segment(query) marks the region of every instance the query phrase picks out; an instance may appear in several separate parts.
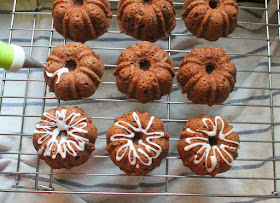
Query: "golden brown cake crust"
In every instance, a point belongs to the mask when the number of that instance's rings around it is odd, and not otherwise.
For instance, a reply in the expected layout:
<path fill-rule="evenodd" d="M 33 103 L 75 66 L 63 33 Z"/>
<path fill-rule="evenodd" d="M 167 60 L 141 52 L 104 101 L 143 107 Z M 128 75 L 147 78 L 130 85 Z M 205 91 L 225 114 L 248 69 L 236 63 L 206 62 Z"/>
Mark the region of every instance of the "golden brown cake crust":
<path fill-rule="evenodd" d="M 106 0 L 56 0 L 53 4 L 52 11 L 54 22 L 54 26 L 57 32 L 61 34 L 66 38 L 78 42 L 83 42 L 96 39 L 105 33 L 108 29 L 110 25 L 112 14 L 110 11 L 110 3 Z"/>
<path fill-rule="evenodd" d="M 57 98 L 65 101 L 72 100 L 77 100 L 83 98 L 92 96 L 98 87 L 101 81 L 101 78 L 104 72 L 104 67 L 103 63 L 99 59 L 99 55 L 93 52 L 90 48 L 86 46 L 81 43 L 76 43 L 72 44 L 68 43 L 69 44 L 56 46 L 52 51 L 52 53 L 47 59 L 46 68 L 44 71 L 45 80 L 49 87 L 49 91 L 55 93 Z"/>
<path fill-rule="evenodd" d="M 177 73 L 177 79 L 178 83 L 182 86 L 182 93 L 186 93 L 189 100 L 190 100 L 194 103 L 201 104 L 207 104 L 211 106 L 215 104 L 219 104 L 223 102 L 228 98 L 230 93 L 234 90 L 234 86 L 236 82 L 236 68 L 230 57 L 226 55 L 225 51 L 221 48 L 217 47 L 211 48 L 207 46 L 203 48 L 197 48 L 193 50 L 187 55 L 185 57 L 183 61 L 180 65 L 180 69 Z"/>
<path fill-rule="evenodd" d="M 161 38 L 168 36 L 175 27 L 176 25 L 176 18 L 175 20 L 176 12 L 172 0 L 120 0 L 118 4 L 118 16 L 119 26 L 122 31 L 126 34 L 131 36 L 139 40 L 146 41 L 154 42 Z"/>
<path fill-rule="evenodd" d="M 38 152 L 40 158 L 44 160 L 48 165 L 54 169 L 66 168 L 67 169 L 80 165 L 84 163 L 88 160 L 95 148 L 94 146 L 97 135 L 97 129 L 92 123 L 92 118 L 87 116 L 82 109 L 75 107 L 63 107 L 61 106 L 56 109 L 51 109 L 45 112 L 42 116 L 40 121 L 36 124 L 36 129 L 34 132 L 33 140 L 33 144 L 35 148 Z M 61 132 L 65 132 L 65 137 L 61 136 Z"/>
<path fill-rule="evenodd" d="M 124 94 L 125 94 L 131 99 L 136 99 L 142 103 L 146 103 L 155 100 L 159 100 L 162 96 L 170 93 L 173 89 L 173 78 L 175 74 L 173 66 L 173 62 L 170 56 L 158 46 L 155 46 L 149 42 L 144 41 L 137 45 L 133 45 L 128 48 L 122 52 L 117 61 L 117 67 L 113 74 L 117 77 L 116 82 L 118 90 Z"/>
<path fill-rule="evenodd" d="M 199 38 L 203 38 L 210 41 L 215 41 L 222 37 L 226 37 L 234 31 L 237 25 L 238 7 L 236 0 L 186 0 L 184 4 L 184 10 L 182 16 L 186 26 L 190 32 L 194 35 Z"/>
<path fill-rule="evenodd" d="M 233 162 L 238 156 L 237 150 L 239 147 L 239 137 L 237 133 L 233 132 L 233 127 L 227 123 L 224 119 L 218 116 L 210 116 L 201 115 L 201 116 L 189 119 L 181 133 L 181 137 L 178 143 L 177 148 L 179 154 L 185 166 L 190 168 L 192 171 L 198 175 L 209 175 L 214 176 L 218 173 L 222 173 L 228 170 L 232 167 Z"/>
<path fill-rule="evenodd" d="M 110 157 L 115 164 L 128 175 L 132 174 L 139 175 L 143 175 L 147 174 L 160 165 L 162 159 L 163 159 L 167 156 L 169 148 L 169 137 L 168 133 L 164 129 L 164 125 L 162 121 L 158 118 L 151 115 L 147 112 L 143 113 L 136 111 L 131 111 L 120 117 L 115 119 L 115 124 L 108 129 L 107 136 L 107 149 L 109 153 Z"/>

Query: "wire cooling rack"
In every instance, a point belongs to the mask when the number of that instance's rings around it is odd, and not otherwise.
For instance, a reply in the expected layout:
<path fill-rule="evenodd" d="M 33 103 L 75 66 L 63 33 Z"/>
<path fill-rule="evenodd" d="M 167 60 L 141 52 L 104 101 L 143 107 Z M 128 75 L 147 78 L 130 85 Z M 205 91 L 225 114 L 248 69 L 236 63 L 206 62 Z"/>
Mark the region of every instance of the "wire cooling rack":
<path fill-rule="evenodd" d="M 268 8 L 268 1 L 265 0 L 264 7 L 256 7 L 240 6 L 240 8 L 252 12 L 262 10 L 265 14 L 265 22 L 243 22 L 239 21 L 239 25 L 244 24 L 264 26 L 264 32 L 263 36 L 251 38 L 240 36 L 231 35 L 228 39 L 234 40 L 257 41 L 263 41 L 265 45 L 266 54 L 250 53 L 238 53 L 238 49 L 235 53 L 227 53 L 232 56 L 266 57 L 267 70 L 239 70 L 238 73 L 247 74 L 259 73 L 266 74 L 268 78 L 268 82 L 259 87 L 241 86 L 235 87 L 246 91 L 261 90 L 268 92 L 268 103 L 246 103 L 246 101 L 239 103 L 225 103 L 217 106 L 218 108 L 229 107 L 238 107 L 243 108 L 247 107 L 259 110 L 268 109 L 269 120 L 263 121 L 250 121 L 234 120 L 228 123 L 235 125 L 253 125 L 266 126 L 270 129 L 269 134 L 270 139 L 266 140 L 245 139 L 243 140 L 241 136 L 241 143 L 257 145 L 260 144 L 266 144 L 273 155 L 269 159 L 261 158 L 238 158 L 236 162 L 248 163 L 253 162 L 257 162 L 270 163 L 270 177 L 263 177 L 261 173 L 251 177 L 246 177 L 241 174 L 227 175 L 229 172 L 217 177 L 200 176 L 196 176 L 192 174 L 184 175 L 174 175 L 170 172 L 173 166 L 171 162 L 175 160 L 180 161 L 177 154 L 170 153 L 163 164 L 165 169 L 164 173 L 153 173 L 146 176 L 154 180 L 159 179 L 164 179 L 164 185 L 161 191 L 151 192 L 140 192 L 136 190 L 131 190 L 123 192 L 115 191 L 90 191 L 81 189 L 77 191 L 73 190 L 57 190 L 53 185 L 56 175 L 68 176 L 70 178 L 74 176 L 79 177 L 87 176 L 92 178 L 99 177 L 117 177 L 130 178 L 120 173 L 111 174 L 93 173 L 73 173 L 70 171 L 66 173 L 58 173 L 51 169 L 45 173 L 39 170 L 41 164 L 45 164 L 39 160 L 35 153 L 28 153 L 22 152 L 24 137 L 33 136 L 29 133 L 25 133 L 24 128 L 26 119 L 31 118 L 38 118 L 42 115 L 32 115 L 26 113 L 27 101 L 31 99 L 37 99 L 42 101 L 41 114 L 46 110 L 46 103 L 50 100 L 57 101 L 57 107 L 61 103 L 53 96 L 49 96 L 46 84 L 42 89 L 44 96 L 40 97 L 29 96 L 28 91 L 32 82 L 37 82 L 44 83 L 44 79 L 33 79 L 31 76 L 31 70 L 27 68 L 27 76 L 23 79 L 7 78 L 8 73 L 4 71 L 1 79 L 0 100 L 0 118 L 7 117 L 20 118 L 21 122 L 21 129 L 19 133 L 12 133 L 8 134 L 0 130 L 0 136 L 19 136 L 18 150 L 13 152 L 1 152 L 0 155 L 15 155 L 17 160 L 15 172 L 0 172 L 1 175 L 9 175 L 15 177 L 13 187 L 0 190 L 2 192 L 33 193 L 54 193 L 65 194 L 127 196 L 182 196 L 205 197 L 228 197 L 265 199 L 280 198 L 279 191 L 280 193 L 279 182 L 280 178 L 279 167 L 277 172 L 277 165 L 280 161 L 280 156 L 277 156 L 277 143 L 279 148 L 280 139 L 276 139 L 275 127 L 280 124 L 275 121 L 275 112 L 280 108 L 280 104 L 274 104 L 274 92 L 280 90 L 280 86 L 275 87 L 272 82 L 275 75 L 279 75 L 280 72 L 272 69 L 273 61 L 279 59 L 279 55 L 271 54 L 271 43 L 276 41 L 279 47 L 280 38 L 271 38 L 270 29 L 278 29 L 278 34 L 280 34 L 280 19 L 279 0 L 276 1 L 277 9 Z M 30 44 L 24 44 L 23 47 L 28 48 L 30 55 L 34 55 L 34 49 L 39 50 L 47 50 L 49 56 L 54 45 L 54 36 L 56 32 L 53 27 L 53 22 L 51 19 L 49 28 L 37 28 L 37 18 L 46 15 L 51 16 L 50 10 L 43 11 L 40 0 L 38 0 L 34 9 L 26 11 L 19 8 L 16 6 L 24 0 L 14 0 L 12 9 L 8 43 L 13 43 L 14 31 L 27 31 L 31 32 Z M 271 187 L 271 191 L 265 194 L 243 193 L 235 192 L 234 187 L 231 193 L 223 194 L 218 191 L 209 193 L 201 193 L 194 191 L 190 192 L 186 191 L 185 192 L 171 191 L 169 185 L 171 179 L 177 179 L 202 181 L 208 179 L 225 181 L 244 180 L 252 181 L 251 184 L 262 184 L 267 181 Z M 161 118 L 166 124 L 167 131 L 170 131 L 173 125 L 179 123 L 181 126 L 188 120 L 172 116 L 171 109 L 178 105 L 192 105 L 188 100 L 177 100 L 172 95 L 168 95 L 165 99 L 153 102 L 154 105 L 163 105 L 166 107 L 165 116 Z M 3 99 L 22 99 L 23 103 L 22 114 L 7 114 L 2 112 L 3 105 Z M 166 46 L 165 50 L 171 55 L 175 53 L 181 53 L 183 56 L 191 50 L 176 49 L 172 49 L 172 37 L 194 37 L 189 33 L 179 33 L 173 32 L 166 40 Z M 5 92 L 8 82 L 23 82 L 25 91 L 23 95 L 15 96 L 5 96 Z M 36 172 L 21 172 L 21 156 L 30 156 L 37 157 L 36 168 Z M 136 101 L 123 98 L 111 98 L 89 98 L 81 101 L 108 102 L 114 102 L 126 104 L 131 103 L 136 103 Z M 35 32 L 45 31 L 49 33 L 49 45 L 35 45 L 34 40 Z M 33 16 L 32 28 L 24 28 L 24 25 L 19 26 L 15 25 L 15 20 L 17 16 Z M 127 47 L 120 48 L 112 47 L 109 45 L 105 47 L 92 46 L 92 50 L 111 51 L 121 51 Z M 34 186 L 22 184 L 20 176 L 31 175 L 34 177 Z M 268 16 L 270 11 L 275 11 L 277 16 L 278 23 L 271 23 Z M 115 118 L 109 115 L 101 117 L 93 117 L 94 121 L 102 121 L 107 120 L 111 121 Z M 108 159 L 108 155 L 94 153 L 92 158 L 103 159 Z M 118 30 L 113 30 L 109 29 L 108 34 L 126 36 Z M 174 1 L 176 8 L 182 9 L 183 1 Z M 102 82 L 102 84 L 115 86 L 115 82 L 111 80 Z M 41 176 L 48 177 L 44 184 L 40 184 L 39 177 Z M 113 64 L 105 64 L 106 69 L 113 69 L 117 66 Z M 117 0 L 111 0 L 112 5 L 112 9 L 116 9 Z M 177 143 L 179 136 L 175 138 L 171 136 L 170 142 Z M 113 15 L 113 23 L 116 23 L 116 15 Z M 101 141 L 105 143 L 105 137 L 100 137 Z M 177 22 L 182 21 L 177 14 Z M 178 65 L 174 68 L 178 71 Z M 68 41 L 63 39 L 64 44 Z M 177 88 L 178 84 L 173 86 Z"/>

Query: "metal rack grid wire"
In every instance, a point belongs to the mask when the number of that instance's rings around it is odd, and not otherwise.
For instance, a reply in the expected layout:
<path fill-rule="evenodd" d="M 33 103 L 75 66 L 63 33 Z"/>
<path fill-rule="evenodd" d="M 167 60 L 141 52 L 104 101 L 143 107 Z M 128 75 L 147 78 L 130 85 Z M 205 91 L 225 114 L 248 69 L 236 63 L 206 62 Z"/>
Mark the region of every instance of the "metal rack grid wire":
<path fill-rule="evenodd" d="M 44 82 L 44 80 L 30 79 L 30 69 L 27 69 L 27 78 L 18 80 L 16 79 L 8 79 L 6 70 L 3 73 L 0 92 L 0 117 L 18 117 L 22 118 L 21 129 L 20 133 L 9 134 L 0 132 L 0 136 L 20 136 L 18 151 L 12 152 L 0 152 L 0 154 L 6 154 L 17 155 L 17 167 L 16 172 L 0 172 L 0 174 L 15 175 L 15 183 L 13 188 L 1 189 L 0 192 L 37 193 L 77 194 L 123 196 L 172 196 L 217 197 L 266 198 L 280 198 L 277 183 L 280 179 L 276 169 L 276 163 L 280 161 L 280 158 L 276 156 L 276 144 L 280 143 L 275 138 L 275 126 L 280 124 L 275 122 L 274 117 L 275 108 L 280 108 L 280 105 L 274 105 L 273 98 L 273 91 L 280 90 L 280 87 L 273 87 L 272 80 L 272 76 L 280 73 L 272 70 L 272 59 L 280 57 L 271 54 L 271 42 L 276 41 L 279 45 L 280 39 L 280 35 L 278 39 L 271 39 L 270 32 L 270 27 L 277 27 L 280 33 L 280 15 L 279 0 L 277 0 L 277 9 L 268 8 L 268 1 L 265 0 L 264 8 L 257 7 L 239 6 L 243 9 L 254 10 L 261 10 L 265 12 L 265 23 L 241 22 L 237 22 L 240 24 L 252 24 L 265 26 L 266 30 L 266 34 L 262 38 L 228 37 L 234 40 L 247 40 L 266 41 L 267 47 L 267 54 L 259 54 L 249 53 L 245 54 L 235 53 L 226 53 L 232 56 L 259 56 L 267 58 L 268 69 L 264 71 L 250 70 L 240 70 L 237 72 L 260 73 L 267 74 L 269 79 L 269 83 L 267 87 L 251 87 L 241 86 L 236 88 L 248 90 L 265 90 L 269 91 L 269 104 L 234 104 L 228 103 L 220 104 L 220 106 L 270 108 L 270 122 L 254 122 L 234 121 L 229 123 L 234 124 L 248 124 L 271 125 L 271 141 L 245 140 L 240 139 L 243 143 L 270 143 L 273 157 L 269 159 L 260 159 L 240 158 L 237 160 L 242 162 L 255 161 L 261 161 L 272 162 L 273 166 L 273 177 L 242 177 L 236 176 L 210 177 L 190 175 L 186 176 L 176 175 L 169 174 L 170 164 L 170 160 L 177 160 L 179 156 L 167 156 L 165 164 L 165 174 L 146 175 L 147 177 L 164 178 L 165 180 L 164 191 L 160 192 L 147 192 L 143 193 L 139 192 L 112 192 L 70 191 L 56 191 L 53 186 L 54 175 L 83 176 L 89 176 L 93 177 L 104 176 L 126 176 L 121 174 L 70 173 L 56 173 L 51 168 L 49 172 L 39 172 L 40 161 L 36 153 L 26 153 L 22 152 L 22 144 L 24 136 L 32 136 L 32 134 L 27 134 L 23 131 L 25 118 L 35 117 L 38 118 L 42 115 L 27 115 L 25 111 L 28 99 L 40 99 L 43 101 L 41 113 L 45 112 L 45 105 L 47 100 L 53 100 L 57 98 L 47 96 L 47 86 L 45 85 L 43 89 L 44 97 L 32 97 L 27 95 L 30 82 Z M 191 193 L 183 193 L 169 192 L 169 178 L 187 178 L 189 177 L 196 179 L 233 179 L 240 180 L 244 179 L 253 180 L 268 180 L 273 182 L 273 191 L 269 194 L 264 195 L 248 194 L 225 194 L 213 193 L 209 194 Z M 30 42 L 30 44 L 22 46 L 30 48 L 29 54 L 32 55 L 34 48 L 47 48 L 49 56 L 54 45 L 53 46 L 54 29 L 52 20 L 50 29 L 40 29 L 36 28 L 37 19 L 39 15 L 51 15 L 51 12 L 44 12 L 40 11 L 40 0 L 37 0 L 36 11 L 17 11 L 16 7 L 19 0 L 14 0 L 11 15 L 11 22 L 8 43 L 12 43 L 13 35 L 13 31 L 23 30 L 32 32 Z M 3 99 L 12 99 L 14 98 L 23 99 L 23 109 L 22 114 L 15 115 L 9 114 L 2 114 L 1 110 L 2 108 Z M 172 105 L 192 104 L 188 101 L 172 101 L 169 94 L 166 101 L 154 101 L 155 104 L 166 104 L 167 112 L 166 118 L 162 118 L 163 122 L 167 122 L 167 131 L 170 131 L 170 123 L 183 123 L 188 120 L 182 119 L 172 119 L 170 113 L 170 109 Z M 6 82 L 16 82 L 18 81 L 25 82 L 25 91 L 24 96 L 4 96 Z M 27 173 L 25 172 L 20 172 L 20 159 L 24 155 L 37 157 L 36 172 Z M 15 15 L 34 15 L 32 29 L 26 28 L 14 28 Z M 49 46 L 41 45 L 34 45 L 34 36 L 36 31 L 50 31 Z M 166 51 L 171 55 L 173 53 L 189 53 L 189 51 L 183 50 L 173 50 L 171 44 L 171 36 L 186 36 L 191 37 L 190 33 L 185 34 L 171 33 L 168 38 Z M 35 175 L 34 183 L 34 187 L 28 187 L 20 185 L 20 175 Z M 88 98 L 83 101 L 110 102 L 137 102 L 133 100 L 108 98 Z M 278 24 L 269 23 L 268 12 L 275 9 L 278 20 Z M 49 178 L 49 183 L 44 185 L 39 184 L 39 175 L 47 175 Z M 92 49 L 109 50 L 123 50 L 126 48 L 100 47 L 91 47 Z M 102 120 L 113 120 L 113 117 L 93 117 L 93 119 Z M 93 155 L 92 157 L 103 159 L 109 158 L 109 155 Z M 116 64 L 105 64 L 105 68 L 115 68 Z M 175 6 L 182 6 L 184 3 L 174 1 Z M 110 81 L 101 83 L 111 85 L 115 85 L 115 82 Z M 108 33 L 121 34 L 119 31 L 108 31 Z M 177 142 L 179 138 L 170 138 L 171 141 Z M 118 2 L 118 0 L 108 0 L 111 2 Z M 57 107 L 61 104 L 57 99 Z M 104 136 L 97 139 L 101 139 L 105 140 Z M 180 21 L 182 19 L 178 18 L 176 20 Z M 179 86 L 174 83 L 174 87 Z M 66 44 L 66 38 L 63 43 Z M 179 66 L 174 68 L 178 70 Z"/>

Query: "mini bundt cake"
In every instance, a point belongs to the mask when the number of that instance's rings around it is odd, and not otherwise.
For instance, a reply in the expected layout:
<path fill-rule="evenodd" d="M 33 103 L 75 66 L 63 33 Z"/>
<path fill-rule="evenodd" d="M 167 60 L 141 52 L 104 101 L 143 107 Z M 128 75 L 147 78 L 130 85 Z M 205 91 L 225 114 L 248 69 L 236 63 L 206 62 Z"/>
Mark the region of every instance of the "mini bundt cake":
<path fill-rule="evenodd" d="M 41 118 L 41 121 L 36 124 L 36 130 L 34 130 L 33 142 L 34 148 L 38 151 L 39 157 L 45 161 L 51 168 L 56 169 L 64 168 L 69 169 L 76 166 L 80 165 L 84 163 L 88 160 L 95 148 L 94 146 L 97 135 L 97 131 L 96 127 L 92 123 L 92 118 L 87 116 L 86 115 L 83 110 L 77 107 L 70 107 L 66 108 L 61 106 L 56 109 L 52 109 L 44 112 Z"/>
<path fill-rule="evenodd" d="M 99 56 L 90 49 L 81 43 L 76 43 L 72 44 L 68 43 L 69 44 L 56 46 L 52 51 L 52 54 L 47 58 L 46 69 L 44 70 L 45 80 L 49 87 L 49 91 L 55 93 L 58 99 L 65 100 L 77 100 L 86 97 L 92 96 L 98 87 L 101 81 L 101 78 L 104 72 L 104 67 L 103 63 L 99 60 Z"/>
<path fill-rule="evenodd" d="M 223 102 L 228 98 L 230 93 L 234 90 L 234 86 L 236 81 L 236 68 L 230 57 L 226 55 L 225 51 L 221 48 L 217 47 L 211 48 L 207 46 L 203 48 L 197 48 L 193 50 L 185 57 L 183 61 L 180 65 L 180 69 L 177 73 L 177 79 L 178 83 L 182 86 L 182 93 L 187 93 L 187 98 L 194 103 L 201 104 L 207 104 L 211 106 L 215 104 L 219 104 Z"/>
<path fill-rule="evenodd" d="M 182 16 L 186 26 L 190 32 L 199 38 L 203 38 L 210 41 L 215 41 L 222 37 L 226 37 L 234 31 L 237 25 L 238 5 L 236 0 L 186 0 L 184 6 L 184 10 Z"/>
<path fill-rule="evenodd" d="M 153 116 L 146 112 L 142 113 L 137 111 L 131 111 L 120 117 L 115 119 L 115 124 L 108 129 L 107 136 L 107 149 L 109 153 L 110 157 L 114 163 L 116 165 L 128 175 L 132 174 L 139 175 L 143 175 L 147 174 L 160 165 L 161 161 L 167 156 L 169 148 L 169 137 L 168 133 L 164 129 L 164 124 L 160 119 Z"/>
<path fill-rule="evenodd" d="M 54 22 L 54 26 L 57 32 L 61 34 L 66 38 L 78 42 L 83 42 L 96 39 L 102 35 L 108 30 L 112 16 L 112 14 L 110 11 L 110 3 L 106 0 L 56 0 L 53 4 L 52 11 Z"/>
<path fill-rule="evenodd" d="M 117 67 L 114 72 L 114 74 L 117 78 L 116 82 L 118 90 L 124 94 L 125 94 L 131 99 L 136 99 L 142 103 L 146 103 L 155 100 L 159 100 L 162 96 L 170 93 L 173 89 L 173 78 L 175 74 L 173 66 L 173 62 L 171 58 L 168 53 L 162 50 L 159 46 L 155 46 L 148 42 L 144 41 L 137 45 L 133 45 L 128 48 L 122 52 L 117 61 Z"/>
<path fill-rule="evenodd" d="M 240 144 L 239 137 L 237 133 L 233 132 L 233 127 L 227 123 L 224 119 L 219 116 L 214 116 L 210 117 L 203 115 L 199 117 L 189 119 L 181 133 L 181 137 L 178 143 L 177 148 L 179 154 L 185 166 L 190 168 L 192 171 L 198 175 L 209 175 L 214 176 L 218 173 L 222 173 L 228 170 L 232 167 L 234 161 L 238 156 L 237 150 Z"/>
<path fill-rule="evenodd" d="M 120 0 L 118 4 L 118 16 L 119 26 L 122 31 L 126 34 L 131 36 L 139 40 L 155 42 L 161 38 L 168 36 L 175 27 L 176 25 L 176 12 L 172 0 Z"/>

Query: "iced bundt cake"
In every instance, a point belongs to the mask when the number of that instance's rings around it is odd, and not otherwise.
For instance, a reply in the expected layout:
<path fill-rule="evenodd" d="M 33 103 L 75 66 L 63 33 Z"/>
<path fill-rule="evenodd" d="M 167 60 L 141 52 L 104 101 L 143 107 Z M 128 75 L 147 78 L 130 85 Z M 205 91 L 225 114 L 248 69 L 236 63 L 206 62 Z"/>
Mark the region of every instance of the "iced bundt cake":
<path fill-rule="evenodd" d="M 66 168 L 67 169 L 80 165 L 86 162 L 89 158 L 92 152 L 95 148 L 94 146 L 97 135 L 97 131 L 96 127 L 92 123 L 92 118 L 87 116 L 80 108 L 76 107 L 70 107 L 66 108 L 61 106 L 56 109 L 52 109 L 45 112 L 43 114 L 40 121 L 36 124 L 36 128 L 34 132 L 33 140 L 33 144 L 35 148 L 38 152 L 40 158 L 42 159 L 50 166 L 54 169 Z"/>
<path fill-rule="evenodd" d="M 167 156 L 169 148 L 169 137 L 168 133 L 164 129 L 164 124 L 160 119 L 153 116 L 146 112 L 142 113 L 137 111 L 131 111 L 120 117 L 115 119 L 115 124 L 108 129 L 107 136 L 107 149 L 109 153 L 110 157 L 115 164 L 128 175 L 132 174 L 139 175 L 144 175 L 150 172 L 155 168 L 159 166 L 162 160 Z"/>
<path fill-rule="evenodd" d="M 45 80 L 49 87 L 49 91 L 55 93 L 58 99 L 65 100 L 76 100 L 93 95 L 96 90 L 101 82 L 101 78 L 104 72 L 104 67 L 103 63 L 99 60 L 99 56 L 90 49 L 81 43 L 76 43 L 72 44 L 68 43 L 69 44 L 56 46 L 52 51 L 52 54 L 47 58 L 46 69 L 44 70 Z"/>
<path fill-rule="evenodd" d="M 240 143 L 238 134 L 233 131 L 233 127 L 227 123 L 224 119 L 219 116 L 214 116 L 210 117 L 203 115 L 199 117 L 189 119 L 181 133 L 181 137 L 178 143 L 177 148 L 179 154 L 185 166 L 189 167 L 192 171 L 198 175 L 209 175 L 214 176 L 218 173 L 222 173 L 228 170 L 232 167 L 234 160 L 239 156 L 237 151 Z"/>
<path fill-rule="evenodd" d="M 165 37 L 175 28 L 176 24 L 176 18 L 175 20 L 176 12 L 172 0 L 120 0 L 118 4 L 118 16 L 119 26 L 122 31 L 126 34 L 131 36 L 139 40 L 155 42 L 161 38 Z"/>
<path fill-rule="evenodd" d="M 186 0 L 184 6 L 184 10 L 182 16 L 186 26 L 190 32 L 199 38 L 203 38 L 210 41 L 215 41 L 222 37 L 226 37 L 234 31 L 237 25 L 238 5 L 236 0 Z"/>
<path fill-rule="evenodd" d="M 128 48 L 122 52 L 117 61 L 117 67 L 114 72 L 114 74 L 117 78 L 116 82 L 118 90 L 124 94 L 125 94 L 131 99 L 136 99 L 142 103 L 146 103 L 155 100 L 159 100 L 162 96 L 170 93 L 173 89 L 173 78 L 175 74 L 173 66 L 173 62 L 171 58 L 168 53 L 162 50 L 159 46 L 155 46 L 148 42 L 144 41 L 137 45 L 133 45 Z"/>
<path fill-rule="evenodd" d="M 54 26 L 56 31 L 68 39 L 79 42 L 83 42 L 96 39 L 102 35 L 108 30 L 112 16 L 112 14 L 110 11 L 110 3 L 106 0 L 57 0 L 53 3 L 52 12 L 54 22 Z"/>
<path fill-rule="evenodd" d="M 234 86 L 236 81 L 236 68 L 230 57 L 226 55 L 225 51 L 221 48 L 217 47 L 211 48 L 207 46 L 203 48 L 197 48 L 193 50 L 185 57 L 183 61 L 180 65 L 180 69 L 177 73 L 177 79 L 178 83 L 182 86 L 182 93 L 186 93 L 189 100 L 190 100 L 194 103 L 201 104 L 207 104 L 211 106 L 215 104 L 219 104 L 223 102 L 228 98 L 230 93 L 234 90 Z"/>

